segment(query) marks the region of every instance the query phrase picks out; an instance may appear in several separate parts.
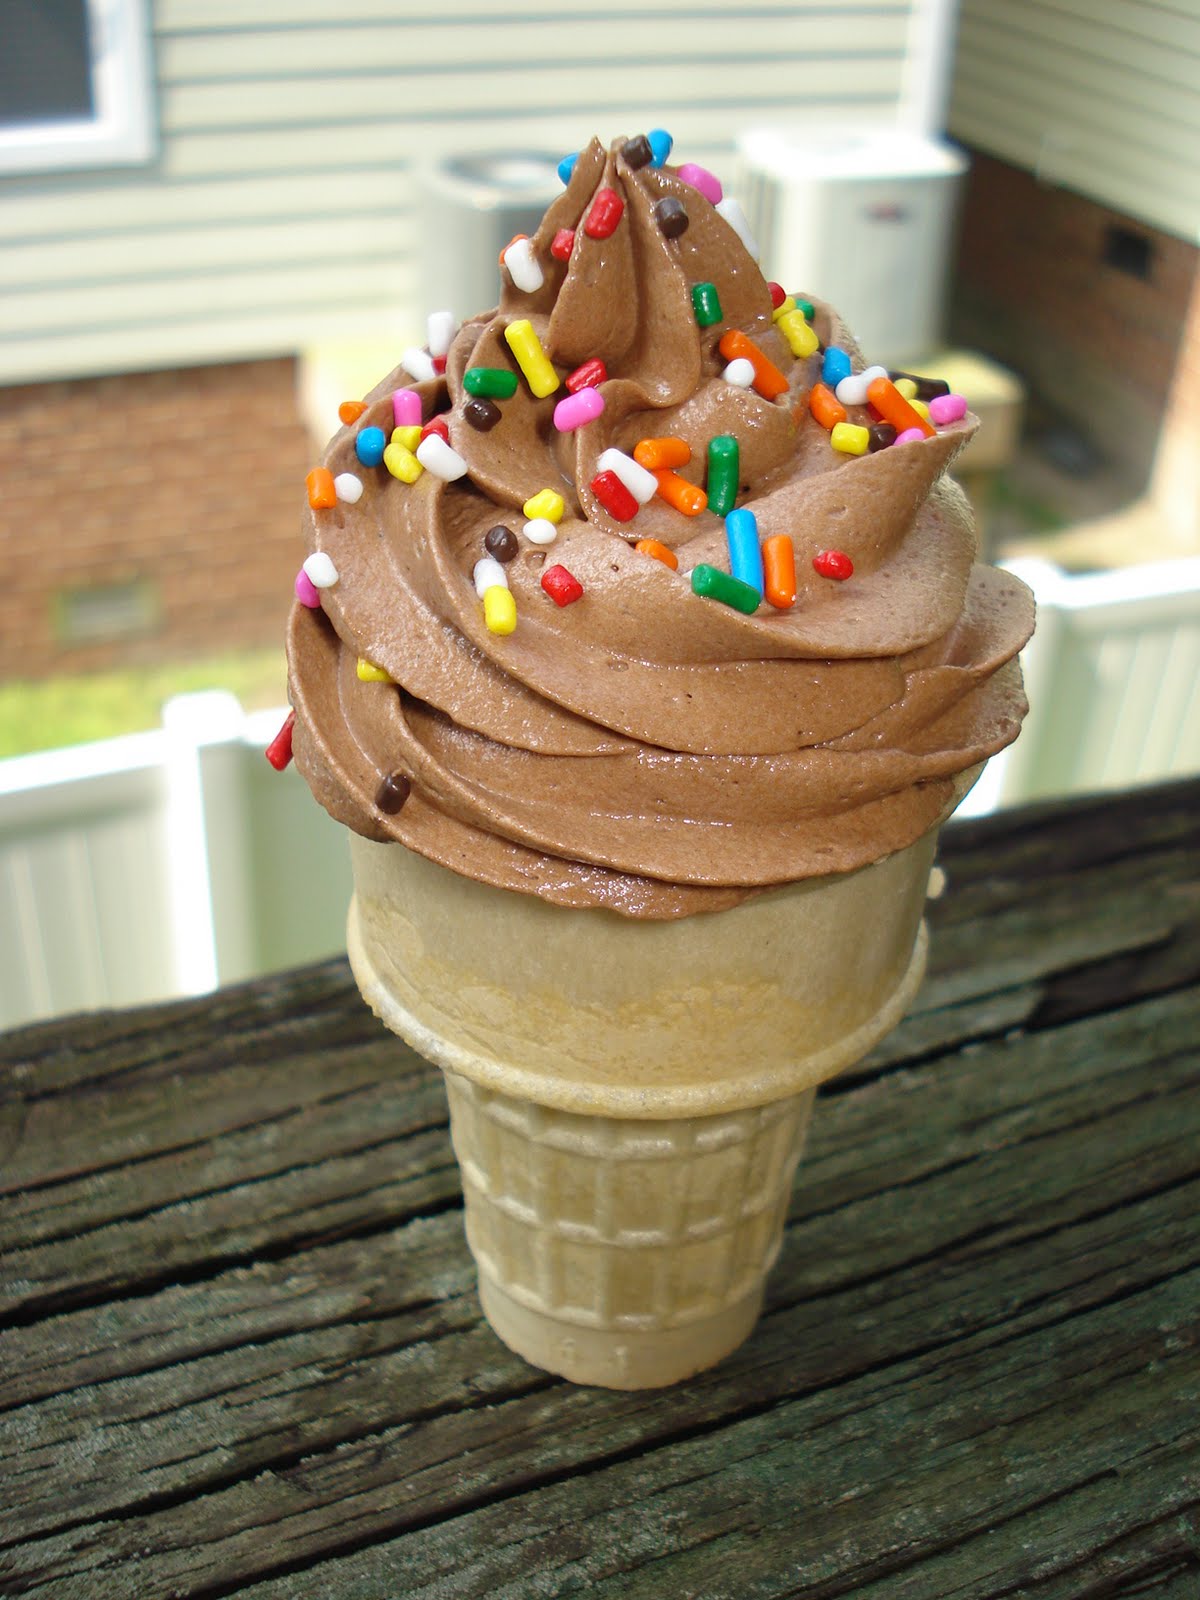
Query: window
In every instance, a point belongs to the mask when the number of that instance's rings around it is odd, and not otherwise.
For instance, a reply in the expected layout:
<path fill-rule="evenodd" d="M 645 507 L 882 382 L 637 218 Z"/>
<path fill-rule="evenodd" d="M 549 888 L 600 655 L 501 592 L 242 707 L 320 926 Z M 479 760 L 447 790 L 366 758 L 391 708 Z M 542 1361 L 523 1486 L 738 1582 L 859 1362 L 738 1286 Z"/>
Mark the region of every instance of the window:
<path fill-rule="evenodd" d="M 149 72 L 150 58 L 145 0 L 0 0 L 0 172 L 9 174 L 146 162 L 154 150 Z"/>

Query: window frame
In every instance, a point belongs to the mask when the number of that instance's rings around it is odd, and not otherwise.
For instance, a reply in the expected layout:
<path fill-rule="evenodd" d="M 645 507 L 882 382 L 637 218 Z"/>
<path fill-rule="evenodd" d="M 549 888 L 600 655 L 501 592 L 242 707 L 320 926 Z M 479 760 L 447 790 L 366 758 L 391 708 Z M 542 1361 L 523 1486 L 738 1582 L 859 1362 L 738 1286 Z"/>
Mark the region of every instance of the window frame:
<path fill-rule="evenodd" d="M 86 0 L 91 48 L 90 67 L 95 114 L 90 118 L 62 119 L 0 127 L 0 175 L 11 176 L 97 167 L 145 164 L 156 152 L 156 132 L 153 113 L 150 37 L 146 0 Z"/>

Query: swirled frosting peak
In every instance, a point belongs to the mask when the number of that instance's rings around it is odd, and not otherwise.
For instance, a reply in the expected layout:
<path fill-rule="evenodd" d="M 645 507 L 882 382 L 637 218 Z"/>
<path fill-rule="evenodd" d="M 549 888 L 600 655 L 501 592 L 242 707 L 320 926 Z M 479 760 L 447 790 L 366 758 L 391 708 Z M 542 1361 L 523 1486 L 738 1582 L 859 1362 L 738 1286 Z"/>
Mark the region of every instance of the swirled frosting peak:
<path fill-rule="evenodd" d="M 365 410 L 331 439 L 307 514 L 311 555 L 288 630 L 296 761 L 319 800 L 337 818 L 368 838 L 397 841 L 467 876 L 562 903 L 661 919 L 721 908 L 769 886 L 860 867 L 910 843 L 943 818 L 962 791 L 960 776 L 1016 737 L 1025 708 L 1016 656 L 1032 628 L 1032 598 L 1014 577 L 977 563 L 971 508 L 945 470 L 977 424 L 971 415 L 860 455 L 837 449 L 811 403 L 828 347 L 845 352 L 856 375 L 865 363 L 835 311 L 812 304 L 813 353 L 795 354 L 775 315 L 780 292 L 765 281 L 743 238 L 692 171 L 648 161 L 645 140 L 589 144 L 534 236 L 506 257 L 498 308 L 465 322 L 419 380 L 402 367 L 368 395 Z M 736 509 L 752 511 L 759 542 L 785 535 L 794 554 L 795 597 L 732 605 L 703 592 L 696 568 L 731 572 L 726 520 L 703 504 L 712 439 L 737 440 Z M 605 451 L 648 460 L 645 442 L 668 438 L 677 463 L 648 499 L 607 475 Z M 851 397 L 844 409 L 851 429 L 875 426 L 876 413 Z M 369 446 L 392 440 L 385 462 Z"/>

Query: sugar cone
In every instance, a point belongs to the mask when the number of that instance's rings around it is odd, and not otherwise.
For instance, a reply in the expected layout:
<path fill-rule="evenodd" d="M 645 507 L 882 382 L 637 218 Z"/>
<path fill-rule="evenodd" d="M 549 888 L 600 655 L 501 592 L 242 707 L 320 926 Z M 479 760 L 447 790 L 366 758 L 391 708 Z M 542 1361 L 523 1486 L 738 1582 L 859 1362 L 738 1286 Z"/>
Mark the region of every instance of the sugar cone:
<path fill-rule="evenodd" d="M 351 838 L 356 889 L 348 924 L 348 951 L 360 990 L 379 1018 L 445 1072 L 454 1142 L 463 1177 L 468 1242 L 477 1261 L 483 1310 L 502 1339 L 532 1363 L 580 1382 L 630 1389 L 670 1384 L 713 1364 L 737 1346 L 752 1329 L 775 1256 L 817 1084 L 865 1054 L 904 1014 L 923 975 L 926 941 L 921 917 L 937 832 L 860 871 L 788 885 L 723 912 L 666 922 L 632 921 L 601 910 L 569 910 L 463 878 L 399 846 Z"/>
<path fill-rule="evenodd" d="M 713 1116 L 649 1121 L 565 1112 L 498 1094 L 454 1073 L 446 1073 L 453 1139 L 463 1178 L 468 1239 L 478 1266 L 482 1308 L 505 1343 L 531 1362 L 579 1382 L 634 1389 L 672 1383 L 714 1364 L 743 1341 L 758 1318 L 767 1274 L 779 1250 L 786 1210 L 815 1092 L 811 1090 L 760 1106 Z"/>

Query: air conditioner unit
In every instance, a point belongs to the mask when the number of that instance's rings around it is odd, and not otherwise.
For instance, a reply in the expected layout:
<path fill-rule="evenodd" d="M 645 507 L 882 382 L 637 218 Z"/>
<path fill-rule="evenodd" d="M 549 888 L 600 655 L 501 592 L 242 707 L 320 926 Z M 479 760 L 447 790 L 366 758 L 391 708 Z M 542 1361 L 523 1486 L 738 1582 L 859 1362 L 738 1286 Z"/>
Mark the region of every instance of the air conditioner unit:
<path fill-rule="evenodd" d="M 832 303 L 850 327 L 867 362 L 900 365 L 935 350 L 942 342 L 947 261 L 958 185 L 969 163 L 956 148 L 901 128 L 824 127 L 751 130 L 738 141 L 742 168 L 741 196 L 759 244 L 764 272 L 791 292 L 815 295 Z"/>
<path fill-rule="evenodd" d="M 517 233 L 533 235 L 549 202 L 563 191 L 557 168 L 562 153 L 520 150 L 490 153 L 463 153 L 446 157 L 418 168 L 423 247 L 422 274 L 423 305 L 426 309 L 451 308 L 460 320 L 495 306 L 499 289 L 498 254 Z"/>

